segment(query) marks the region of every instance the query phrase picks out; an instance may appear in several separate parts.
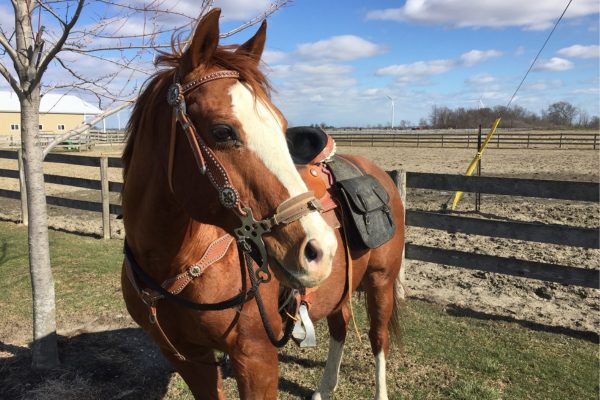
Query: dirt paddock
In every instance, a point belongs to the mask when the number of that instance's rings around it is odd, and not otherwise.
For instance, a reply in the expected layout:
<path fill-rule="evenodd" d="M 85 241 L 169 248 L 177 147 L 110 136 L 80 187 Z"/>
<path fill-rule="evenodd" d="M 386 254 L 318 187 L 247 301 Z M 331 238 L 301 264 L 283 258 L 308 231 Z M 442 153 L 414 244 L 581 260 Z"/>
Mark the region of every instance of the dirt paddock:
<path fill-rule="evenodd" d="M 545 326 L 597 333 L 600 321 L 599 290 L 587 289 L 407 260 L 406 264 L 408 292 L 411 297 L 424 299 L 452 307 L 457 312 L 474 313 Z M 599 152 L 592 150 L 492 149 L 483 156 L 483 175 L 506 177 L 599 182 Z M 407 231 L 407 242 L 450 249 L 587 268 L 600 269 L 600 250 L 542 244 L 522 241 L 468 235 L 410 227 Z M 467 194 L 459 205 L 459 211 L 481 217 L 548 223 L 590 228 L 600 228 L 600 205 L 593 203 L 500 196 L 482 196 L 482 206 L 479 214 L 474 214 L 474 198 Z M 403 169 L 407 171 L 462 174 L 474 155 L 474 149 L 420 148 L 345 147 L 337 150 L 341 153 L 354 153 L 373 159 L 386 170 Z M 98 234 L 102 231 L 100 214 L 50 206 L 49 211 L 50 224 L 53 228 L 76 232 Z M 407 200 L 408 208 L 423 210 L 439 210 L 452 194 L 425 190 L 409 190 Z M 44 170 L 48 173 L 99 179 L 99 169 L 61 164 L 47 164 Z M 64 197 L 99 201 L 99 192 L 48 184 L 47 193 Z M 18 201 L 0 198 L 0 219 L 16 220 L 20 218 Z M 97 156 L 101 155 L 120 156 L 121 147 L 105 147 L 83 154 Z M 0 178 L 0 189 L 19 189 L 16 180 Z M 121 221 L 112 219 L 113 236 L 123 237 Z M 16 161 L 0 159 L 0 168 L 16 169 Z M 117 169 L 110 169 L 110 176 L 112 181 L 119 181 L 121 172 Z M 112 201 L 118 203 L 118 195 Z"/>

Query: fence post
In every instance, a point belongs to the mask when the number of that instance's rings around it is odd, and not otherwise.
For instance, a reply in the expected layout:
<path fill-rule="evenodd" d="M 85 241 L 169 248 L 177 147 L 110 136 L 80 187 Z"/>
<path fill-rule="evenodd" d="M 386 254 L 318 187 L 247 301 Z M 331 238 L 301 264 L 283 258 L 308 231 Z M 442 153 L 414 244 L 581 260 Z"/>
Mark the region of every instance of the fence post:
<path fill-rule="evenodd" d="M 25 180 L 24 164 L 23 159 L 23 153 L 22 149 L 18 149 L 17 153 L 18 155 L 19 182 L 20 187 L 21 209 L 21 213 L 22 221 L 23 225 L 28 226 L 28 215 L 27 196 L 27 192 Z"/>
<path fill-rule="evenodd" d="M 599 135 L 595 134 L 594 135 L 593 147 L 594 151 L 596 149 L 597 137 Z"/>
<path fill-rule="evenodd" d="M 102 211 L 102 216 L 103 238 L 106 239 L 111 239 L 110 218 L 110 194 L 109 189 L 108 166 L 108 157 L 104 156 L 100 158 L 101 191 Z"/>
<path fill-rule="evenodd" d="M 561 131 L 559 139 L 559 148 L 563 148 L 562 147 L 563 134 Z"/>
<path fill-rule="evenodd" d="M 396 186 L 399 192 L 402 201 L 403 207 L 403 219 L 405 222 L 406 208 L 406 170 L 394 170 L 389 173 Z M 397 293 L 400 299 L 405 299 L 407 294 L 406 291 L 406 278 L 405 273 L 406 269 L 405 254 L 405 248 L 403 248 L 401 263 L 401 267 L 400 272 L 398 277 L 401 284 L 397 288 Z M 405 223 L 404 228 L 406 232 Z M 406 234 L 404 236 L 406 239 Z"/>

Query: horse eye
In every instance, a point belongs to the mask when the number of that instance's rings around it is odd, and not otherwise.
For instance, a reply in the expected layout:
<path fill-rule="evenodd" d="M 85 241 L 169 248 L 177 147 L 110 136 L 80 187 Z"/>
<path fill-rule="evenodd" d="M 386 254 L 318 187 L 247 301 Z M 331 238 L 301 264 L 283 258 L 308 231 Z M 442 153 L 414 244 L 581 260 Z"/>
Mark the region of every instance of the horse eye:
<path fill-rule="evenodd" d="M 219 124 L 212 127 L 212 132 L 214 139 L 218 142 L 225 142 L 239 139 L 235 131 L 230 125 Z"/>

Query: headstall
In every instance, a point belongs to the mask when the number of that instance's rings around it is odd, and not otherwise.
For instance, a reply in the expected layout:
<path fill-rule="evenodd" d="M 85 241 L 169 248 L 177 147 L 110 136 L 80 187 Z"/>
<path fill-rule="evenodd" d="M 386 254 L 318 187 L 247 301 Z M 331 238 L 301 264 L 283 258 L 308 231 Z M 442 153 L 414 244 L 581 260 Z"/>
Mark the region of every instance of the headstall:
<path fill-rule="evenodd" d="M 230 78 L 240 79 L 238 71 L 220 70 L 184 84 L 179 83 L 178 74 L 174 75 L 174 81 L 168 89 L 167 96 L 167 102 L 173 109 L 173 113 L 170 142 L 168 172 L 169 186 L 173 192 L 172 179 L 176 133 L 176 125 L 179 123 L 188 140 L 201 174 L 206 175 L 213 186 L 217 191 L 220 204 L 224 207 L 233 211 L 240 219 L 242 226 L 234 230 L 239 247 L 246 253 L 251 254 L 253 249 L 257 251 L 260 258 L 259 267 L 256 271 L 255 275 L 259 282 L 267 282 L 272 278 L 268 269 L 267 254 L 262 236 L 270 231 L 276 226 L 293 222 L 314 211 L 320 211 L 322 207 L 318 199 L 316 199 L 313 192 L 309 191 L 287 199 L 279 205 L 272 216 L 257 221 L 251 209 L 244 205 L 225 168 L 217 156 L 198 133 L 187 113 L 185 96 L 202 85 L 215 80 Z"/>

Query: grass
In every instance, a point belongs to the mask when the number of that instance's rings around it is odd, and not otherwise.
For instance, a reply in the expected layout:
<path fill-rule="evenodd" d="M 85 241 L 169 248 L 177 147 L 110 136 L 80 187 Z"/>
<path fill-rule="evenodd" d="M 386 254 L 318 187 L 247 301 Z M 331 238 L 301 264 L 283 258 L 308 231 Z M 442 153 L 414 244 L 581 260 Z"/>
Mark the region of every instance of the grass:
<path fill-rule="evenodd" d="M 89 328 L 120 322 L 124 326 L 93 333 L 76 333 L 60 339 L 63 364 L 60 371 L 41 377 L 30 374 L 27 348 L 18 345 L 30 338 L 31 298 L 27 263 L 26 228 L 9 223 L 0 222 L 0 339 L 0 393 L 11 393 L 11 398 L 82 399 L 121 398 L 192 399 L 184 382 L 161 362 L 153 347 L 139 330 L 128 328 L 127 318 L 115 319 L 115 315 L 126 315 L 119 288 L 122 241 L 103 240 L 51 231 L 51 250 L 57 297 L 57 321 L 60 332 L 82 324 Z M 420 301 L 410 301 L 405 311 L 402 348 L 393 348 L 388 361 L 388 389 L 391 399 L 497 400 L 502 399 L 598 399 L 598 348 L 596 343 L 566 335 L 531 330 L 515 323 L 453 316 L 439 306 Z M 318 386 L 326 354 L 327 333 L 325 322 L 317 323 L 319 348 L 307 350 L 289 344 L 280 354 L 280 399 L 306 398 Z M 365 315 L 361 300 L 355 299 L 355 311 L 361 334 L 361 341 L 351 332 L 348 337 L 336 399 L 353 399 L 372 398 L 374 391 L 374 361 L 369 348 Z M 237 397 L 234 379 L 225 379 L 225 390 L 231 399 Z"/>
<path fill-rule="evenodd" d="M 114 240 L 107 241 L 53 231 L 50 232 L 51 261 L 55 283 L 58 326 L 73 325 L 74 319 L 85 317 L 87 312 L 98 317 L 124 312 L 123 303 L 120 291 L 120 274 L 122 241 Z M 26 228 L 10 223 L 0 223 L 0 305 L 0 319 L 8 323 L 28 324 L 32 317 L 31 306 L 31 286 L 28 265 Z"/>

